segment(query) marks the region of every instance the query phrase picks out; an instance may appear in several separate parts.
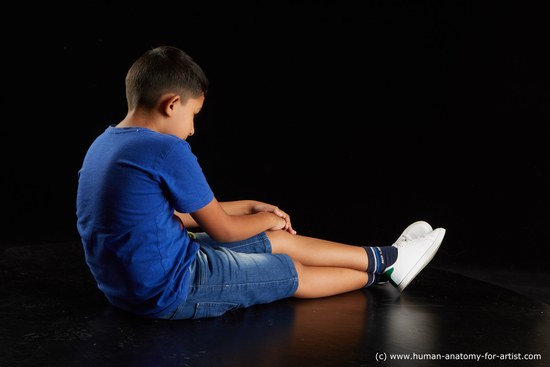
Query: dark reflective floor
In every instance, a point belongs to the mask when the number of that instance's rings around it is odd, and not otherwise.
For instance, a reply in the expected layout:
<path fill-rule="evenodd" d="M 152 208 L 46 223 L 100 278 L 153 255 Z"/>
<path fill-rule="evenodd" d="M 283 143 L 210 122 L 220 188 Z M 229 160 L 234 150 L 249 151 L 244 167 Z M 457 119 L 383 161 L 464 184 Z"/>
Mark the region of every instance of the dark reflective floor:
<path fill-rule="evenodd" d="M 493 358 L 494 365 L 545 365 L 550 357 L 550 306 L 494 285 L 427 267 L 405 292 L 400 293 L 388 285 L 318 300 L 299 300 L 291 299 L 231 312 L 222 317 L 192 321 L 161 321 L 138 318 L 116 309 L 109 304 L 97 288 L 83 260 L 83 253 L 78 243 L 28 246 L 0 250 L 1 301 L 0 310 L 0 366 L 328 366 L 369 366 L 377 364 L 376 355 L 389 359 L 393 353 L 412 354 L 475 354 L 483 355 L 481 361 L 461 360 L 452 365 L 489 365 L 486 353 L 499 355 Z M 531 361 L 499 361 L 500 355 L 510 354 L 540 354 L 542 359 Z M 416 365 L 442 365 L 445 361 L 424 359 Z M 400 365 L 394 361 L 388 365 Z"/>

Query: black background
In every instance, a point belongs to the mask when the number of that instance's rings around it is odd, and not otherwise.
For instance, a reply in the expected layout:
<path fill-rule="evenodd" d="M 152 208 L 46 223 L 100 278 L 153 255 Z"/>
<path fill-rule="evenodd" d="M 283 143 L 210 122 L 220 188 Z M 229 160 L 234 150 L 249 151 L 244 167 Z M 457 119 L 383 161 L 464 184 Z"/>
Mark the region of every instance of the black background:
<path fill-rule="evenodd" d="M 200 64 L 212 83 L 203 110 L 195 124 L 196 133 L 189 141 L 218 200 L 256 199 L 278 205 L 290 214 L 297 233 L 359 245 L 389 245 L 412 221 L 423 220 L 447 229 L 447 236 L 435 261 L 440 265 L 474 264 L 548 271 L 543 254 L 548 244 L 548 149 L 550 98 L 547 47 L 548 23 L 541 8 L 510 2 L 406 2 L 372 1 L 350 2 L 232 2 L 191 4 L 183 1 L 174 3 L 131 3 L 102 2 L 46 5 L 27 9 L 10 33 L 3 53 L 5 81 L 17 81 L 6 88 L 3 142 L 3 245 L 77 241 L 75 206 L 78 171 L 89 145 L 108 125 L 120 122 L 127 113 L 123 79 L 130 65 L 146 50 L 163 44 L 182 48 Z"/>

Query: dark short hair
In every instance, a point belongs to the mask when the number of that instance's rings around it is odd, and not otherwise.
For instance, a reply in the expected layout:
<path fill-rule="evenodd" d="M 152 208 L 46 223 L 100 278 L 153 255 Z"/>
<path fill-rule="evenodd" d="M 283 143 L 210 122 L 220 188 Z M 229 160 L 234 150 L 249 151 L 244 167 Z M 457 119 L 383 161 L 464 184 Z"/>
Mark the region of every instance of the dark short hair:
<path fill-rule="evenodd" d="M 185 104 L 189 98 L 199 98 L 202 94 L 206 94 L 208 89 L 208 81 L 200 66 L 195 63 L 192 58 L 178 48 L 167 46 L 161 46 L 146 52 L 131 66 L 126 77 L 126 93 L 129 109 L 133 110 L 139 106 L 149 110 L 154 108 L 162 96 L 167 93 L 175 93 L 181 97 L 181 103 Z"/>

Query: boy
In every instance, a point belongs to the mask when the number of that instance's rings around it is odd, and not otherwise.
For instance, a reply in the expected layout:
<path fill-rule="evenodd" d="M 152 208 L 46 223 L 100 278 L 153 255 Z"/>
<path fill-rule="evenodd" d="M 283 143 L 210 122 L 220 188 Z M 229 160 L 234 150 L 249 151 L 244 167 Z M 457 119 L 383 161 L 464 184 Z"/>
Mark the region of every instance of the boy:
<path fill-rule="evenodd" d="M 375 283 L 382 275 L 400 290 L 404 289 L 431 259 L 439 247 L 445 233 L 444 229 L 433 230 L 426 222 L 418 222 L 410 225 L 392 247 L 357 247 L 300 236 L 293 230 L 289 215 L 275 206 L 255 201 L 240 201 L 221 203 L 216 200 L 186 139 L 194 134 L 193 118 L 201 110 L 208 88 L 208 82 L 201 68 L 181 50 L 163 46 L 147 52 L 134 63 L 125 78 L 129 113 L 119 125 L 110 127 L 91 144 L 80 171 L 77 198 L 77 226 L 82 239 L 88 265 L 100 288 L 112 304 L 120 308 L 149 318 L 182 319 L 218 316 L 232 309 L 270 302 L 290 296 L 305 298 L 328 296 L 359 289 Z M 185 229 L 199 226 L 205 233 L 191 234 Z"/>

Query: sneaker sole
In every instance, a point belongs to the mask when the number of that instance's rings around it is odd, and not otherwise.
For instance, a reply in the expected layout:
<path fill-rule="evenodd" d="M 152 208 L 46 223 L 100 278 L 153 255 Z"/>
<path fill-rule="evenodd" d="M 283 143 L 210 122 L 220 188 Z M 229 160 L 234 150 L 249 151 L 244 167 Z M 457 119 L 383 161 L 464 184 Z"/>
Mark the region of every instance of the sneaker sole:
<path fill-rule="evenodd" d="M 419 260 L 407 275 L 403 279 L 397 288 L 401 293 L 412 281 L 428 264 L 433 258 L 437 252 L 441 244 L 447 230 L 442 229 L 439 233 L 434 242 Z"/>

